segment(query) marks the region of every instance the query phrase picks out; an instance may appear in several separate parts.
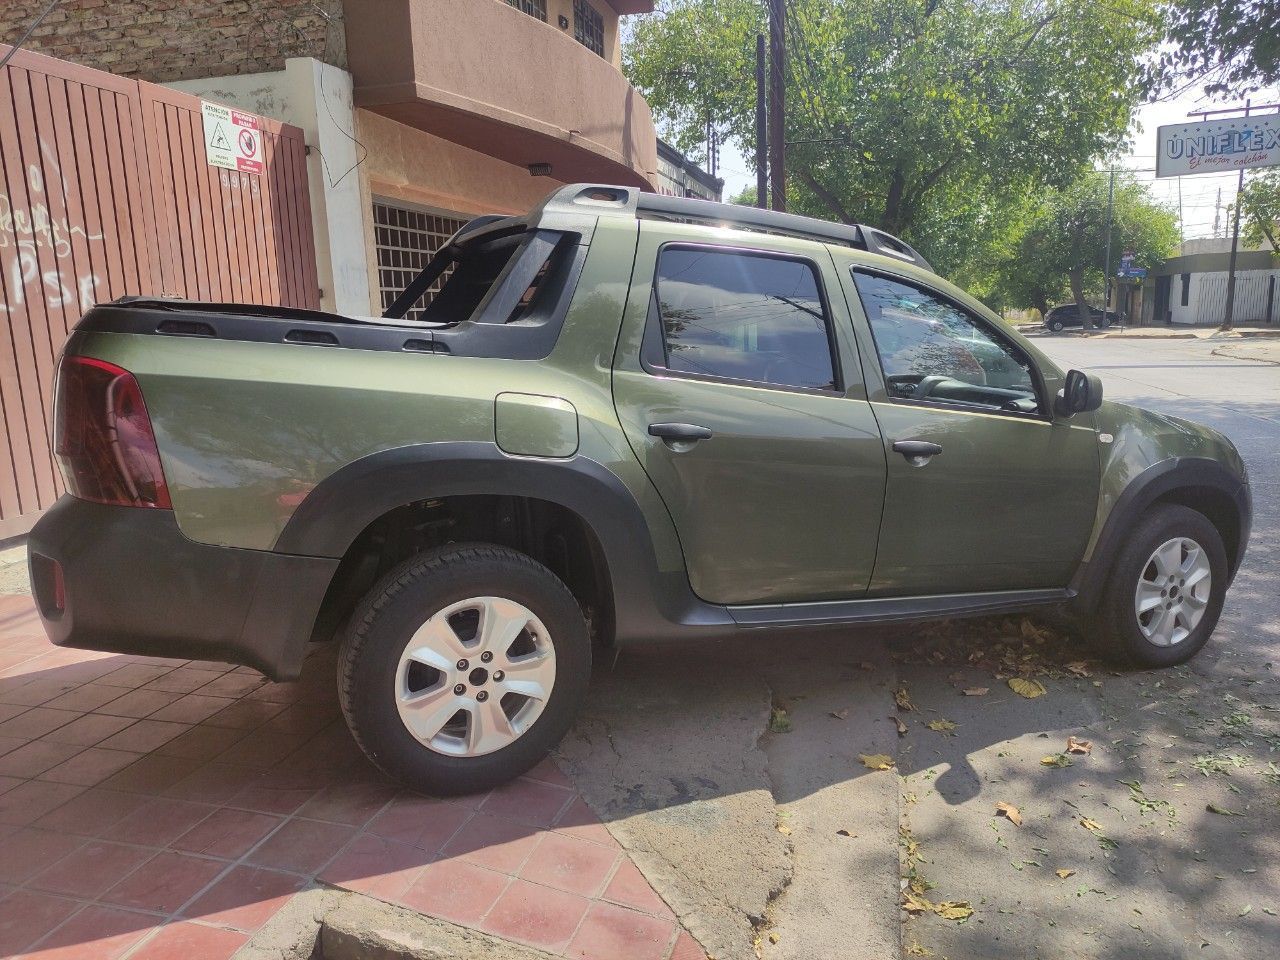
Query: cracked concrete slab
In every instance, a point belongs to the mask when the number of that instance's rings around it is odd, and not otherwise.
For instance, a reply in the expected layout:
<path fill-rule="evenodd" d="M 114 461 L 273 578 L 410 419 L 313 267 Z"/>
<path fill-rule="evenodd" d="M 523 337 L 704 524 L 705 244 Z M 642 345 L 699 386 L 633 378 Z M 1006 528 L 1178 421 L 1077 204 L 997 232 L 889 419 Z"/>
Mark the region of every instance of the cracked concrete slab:
<path fill-rule="evenodd" d="M 860 763 L 859 754 L 893 754 L 898 736 L 885 708 L 894 679 L 882 646 L 868 635 L 855 640 L 837 635 L 810 649 L 788 651 L 784 669 L 766 668 L 777 702 L 786 706 L 790 732 L 769 734 L 764 743 L 777 811 L 792 841 L 792 881 L 771 906 L 769 932 L 761 946 L 764 956 L 795 960 L 829 957 L 845 960 L 882 960 L 899 955 L 897 889 L 899 870 L 896 841 L 899 795 L 899 779 L 890 771 L 870 771 Z M 871 673 L 849 663 L 853 652 L 878 667 Z"/>
<path fill-rule="evenodd" d="M 756 742 L 769 719 L 770 701 L 767 685 L 724 646 L 671 645 L 623 651 L 615 667 L 598 668 L 582 718 L 560 747 L 560 758 L 579 790 L 694 937 L 713 955 L 721 957 L 749 956 L 754 922 L 762 921 L 770 896 L 784 884 L 789 868 L 786 838 L 776 830 L 776 818 L 765 770 L 767 758 Z"/>
<path fill-rule="evenodd" d="M 879 707 L 892 683 L 885 655 L 867 631 L 802 636 L 776 635 L 728 642 L 628 648 L 597 670 L 585 716 L 561 746 L 561 760 L 582 793 L 685 925 L 711 955 L 722 958 L 827 956 L 885 958 L 897 952 L 897 778 L 889 774 L 872 775 L 857 761 L 860 753 L 891 752 L 894 729 Z M 782 704 L 791 723 L 790 732 L 769 732 L 770 710 Z M 871 674 L 858 665 L 868 658 L 882 665 Z"/>

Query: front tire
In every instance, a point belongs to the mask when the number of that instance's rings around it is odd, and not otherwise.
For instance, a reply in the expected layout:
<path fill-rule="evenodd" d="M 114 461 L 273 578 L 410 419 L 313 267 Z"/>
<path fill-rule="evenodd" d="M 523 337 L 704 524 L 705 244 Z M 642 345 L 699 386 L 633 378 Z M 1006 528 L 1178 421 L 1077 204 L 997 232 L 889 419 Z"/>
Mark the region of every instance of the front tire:
<path fill-rule="evenodd" d="M 1228 562 L 1221 536 L 1206 516 L 1181 505 L 1168 504 L 1155 508 L 1140 519 L 1113 566 L 1100 613 L 1101 638 L 1107 649 L 1136 666 L 1165 667 L 1183 663 L 1196 654 L 1207 642 L 1217 624 L 1224 601 L 1228 577 Z"/>
<path fill-rule="evenodd" d="M 1059 333 L 1063 331 L 1065 327 L 1064 323 L 1060 320 L 1055 320 L 1050 323 L 1050 330 L 1055 333 Z"/>
<path fill-rule="evenodd" d="M 367 757 L 386 774 L 422 792 L 439 795 L 483 792 L 535 766 L 564 735 L 585 699 L 591 667 L 591 645 L 586 622 L 574 596 L 552 572 L 523 553 L 492 545 L 450 545 L 415 556 L 392 570 L 366 595 L 353 616 L 341 647 L 338 666 L 339 700 L 350 730 Z"/>

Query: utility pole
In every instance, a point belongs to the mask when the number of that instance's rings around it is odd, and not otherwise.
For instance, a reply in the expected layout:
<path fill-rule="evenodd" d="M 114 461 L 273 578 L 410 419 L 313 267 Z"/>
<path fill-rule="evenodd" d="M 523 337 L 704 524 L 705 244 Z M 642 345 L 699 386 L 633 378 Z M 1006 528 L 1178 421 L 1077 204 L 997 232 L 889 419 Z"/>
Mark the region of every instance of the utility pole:
<path fill-rule="evenodd" d="M 1104 274 L 1104 288 L 1103 323 L 1106 324 L 1106 313 L 1109 308 L 1112 281 L 1111 272 L 1111 260 L 1112 238 L 1114 191 L 1116 170 L 1114 164 L 1110 169 L 1107 216 Z"/>
<path fill-rule="evenodd" d="M 1233 330 L 1233 316 L 1236 281 L 1236 272 L 1245 169 L 1243 164 L 1239 171 L 1233 222 L 1223 323 L 1220 328 L 1223 332 Z M 1243 117 L 1248 118 L 1250 114 L 1251 100 L 1246 100 Z"/>
<path fill-rule="evenodd" d="M 1180 175 L 1177 180 L 1179 219 L 1180 239 L 1180 244 L 1185 243 L 1185 225 L 1183 209 L 1182 178 Z M 1179 253 L 1182 253 L 1180 248 Z"/>
<path fill-rule="evenodd" d="M 767 166 L 768 132 L 766 113 L 766 95 L 765 80 L 766 64 L 765 35 L 761 33 L 756 36 L 756 134 L 757 146 L 756 155 L 757 207 L 764 209 L 768 208 L 768 179 Z"/>
<path fill-rule="evenodd" d="M 1215 205 L 1215 211 L 1213 229 L 1213 236 L 1215 239 L 1219 237 L 1220 227 L 1221 201 L 1221 186 L 1217 190 Z"/>
<path fill-rule="evenodd" d="M 771 208 L 777 211 L 786 211 L 785 142 L 785 0 L 769 0 L 770 18 L 769 22 L 770 32 L 769 145 L 770 157 L 769 161 L 772 183 Z"/>

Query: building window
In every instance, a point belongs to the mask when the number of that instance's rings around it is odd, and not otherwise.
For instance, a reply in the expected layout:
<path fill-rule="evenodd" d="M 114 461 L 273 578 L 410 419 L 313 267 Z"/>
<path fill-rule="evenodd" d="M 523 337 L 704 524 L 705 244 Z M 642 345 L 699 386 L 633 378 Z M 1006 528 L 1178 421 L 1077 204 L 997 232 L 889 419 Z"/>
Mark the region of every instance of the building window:
<path fill-rule="evenodd" d="M 574 0 L 574 34 L 576 40 L 600 56 L 604 56 L 604 40 L 603 19 L 600 13 L 586 0 Z"/>
<path fill-rule="evenodd" d="M 525 13 L 538 19 L 543 22 L 547 22 L 547 15 L 546 0 L 505 0 L 509 5 L 518 9 Z"/>
<path fill-rule="evenodd" d="M 1181 297 L 1180 302 L 1181 306 L 1189 306 L 1189 297 L 1191 273 L 1181 273 Z"/>
<path fill-rule="evenodd" d="M 376 199 L 373 205 L 375 241 L 379 290 L 383 309 L 388 308 L 447 240 L 466 223 L 465 219 L 430 212 Z M 408 319 L 417 320 L 447 279 L 450 271 L 446 271 L 407 314 Z"/>

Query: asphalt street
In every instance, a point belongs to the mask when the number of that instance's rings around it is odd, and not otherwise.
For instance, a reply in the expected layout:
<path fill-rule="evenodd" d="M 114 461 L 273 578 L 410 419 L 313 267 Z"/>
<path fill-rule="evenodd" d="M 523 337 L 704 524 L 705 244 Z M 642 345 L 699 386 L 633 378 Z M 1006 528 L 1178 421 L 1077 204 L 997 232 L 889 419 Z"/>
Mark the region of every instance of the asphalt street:
<path fill-rule="evenodd" d="M 1280 602 L 1275 591 L 1280 495 L 1280 367 L 1263 360 L 1215 355 L 1221 344 L 1203 341 L 1142 341 L 1064 336 L 1036 340 L 1055 361 L 1101 374 L 1108 396 L 1213 425 L 1235 440 L 1250 467 L 1256 508 L 1252 545 L 1213 642 L 1191 665 L 1162 672 L 1118 671 L 1075 637 L 1045 632 L 1030 621 L 995 620 L 720 643 L 631 647 L 598 662 L 587 714 L 562 746 L 561 758 L 581 789 L 695 936 L 715 957 L 887 958 L 905 954 L 973 959 L 1271 956 L 1280 937 L 1280 770 L 1280 696 Z M 1039 679 L 1048 693 L 1031 701 L 1014 695 L 1004 681 L 1018 672 Z M 929 905 L 964 904 L 955 910 L 900 910 L 900 892 L 909 882 Z M 1091 755 L 1064 755 L 1068 735 L 1092 741 Z M 862 757 L 891 757 L 893 770 L 869 770 Z M 997 801 L 1016 805 L 1022 826 L 997 813 Z M 894 706 L 900 690 L 912 709 Z"/>

